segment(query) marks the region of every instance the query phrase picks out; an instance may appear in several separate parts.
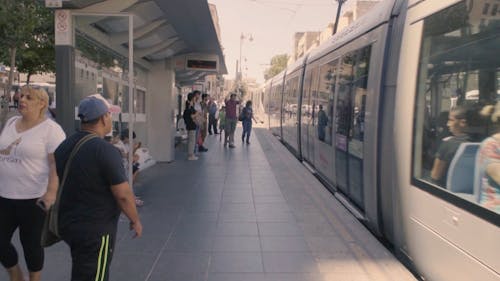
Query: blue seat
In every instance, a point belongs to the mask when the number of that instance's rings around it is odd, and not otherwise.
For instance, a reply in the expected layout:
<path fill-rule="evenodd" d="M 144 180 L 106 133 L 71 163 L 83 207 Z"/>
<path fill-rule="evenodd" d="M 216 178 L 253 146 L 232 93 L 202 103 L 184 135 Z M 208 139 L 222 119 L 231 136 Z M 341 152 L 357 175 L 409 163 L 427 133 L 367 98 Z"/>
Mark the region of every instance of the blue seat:
<path fill-rule="evenodd" d="M 475 167 L 476 155 L 480 145 L 480 143 L 462 143 L 457 150 L 449 166 L 447 180 L 446 185 L 446 189 L 454 193 L 462 193 L 474 195 L 477 191 L 476 190 L 474 181 L 475 175 Z"/>

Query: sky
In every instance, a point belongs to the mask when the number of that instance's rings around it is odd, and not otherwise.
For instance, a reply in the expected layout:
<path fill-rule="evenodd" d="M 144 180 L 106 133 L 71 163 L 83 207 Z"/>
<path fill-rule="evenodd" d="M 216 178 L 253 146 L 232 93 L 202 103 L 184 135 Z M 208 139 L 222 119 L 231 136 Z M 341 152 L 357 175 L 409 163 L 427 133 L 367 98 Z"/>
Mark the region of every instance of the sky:
<path fill-rule="evenodd" d="M 295 32 L 314 31 L 322 31 L 327 27 L 328 23 L 333 21 L 336 14 L 337 4 L 335 0 L 208 0 L 209 3 L 216 5 L 221 33 L 221 39 L 224 50 L 226 66 L 228 70 L 227 79 L 234 79 L 236 68 L 236 63 L 240 55 L 240 37 L 242 33 L 248 38 L 250 33 L 253 38 L 252 42 L 244 38 L 242 45 L 242 67 L 243 77 L 254 78 L 260 83 L 264 82 L 263 74 L 265 69 L 269 67 L 270 60 L 273 56 L 292 52 L 293 36 Z"/>

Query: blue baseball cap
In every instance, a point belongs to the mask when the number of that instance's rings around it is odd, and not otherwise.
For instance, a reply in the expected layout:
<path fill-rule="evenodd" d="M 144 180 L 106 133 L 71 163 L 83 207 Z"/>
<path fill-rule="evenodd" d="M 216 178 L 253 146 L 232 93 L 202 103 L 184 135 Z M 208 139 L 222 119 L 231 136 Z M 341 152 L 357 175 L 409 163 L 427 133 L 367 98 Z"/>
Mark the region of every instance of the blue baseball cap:
<path fill-rule="evenodd" d="M 81 120 L 85 122 L 97 119 L 98 118 L 109 112 L 114 113 L 118 113 L 121 111 L 120 107 L 111 104 L 99 94 L 88 96 L 81 100 L 78 109 L 78 116 Z"/>

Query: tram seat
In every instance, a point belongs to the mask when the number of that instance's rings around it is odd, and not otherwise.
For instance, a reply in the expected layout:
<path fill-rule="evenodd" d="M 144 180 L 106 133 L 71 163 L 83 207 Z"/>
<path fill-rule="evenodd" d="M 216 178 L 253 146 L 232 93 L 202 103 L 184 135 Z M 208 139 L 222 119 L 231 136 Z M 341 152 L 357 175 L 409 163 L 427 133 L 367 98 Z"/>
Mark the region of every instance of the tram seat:
<path fill-rule="evenodd" d="M 451 162 L 449 167 L 446 186 L 447 190 L 464 196 L 465 197 L 473 200 L 478 192 L 478 187 L 475 183 L 475 167 L 476 155 L 480 145 L 480 143 L 462 143 L 457 150 Z"/>

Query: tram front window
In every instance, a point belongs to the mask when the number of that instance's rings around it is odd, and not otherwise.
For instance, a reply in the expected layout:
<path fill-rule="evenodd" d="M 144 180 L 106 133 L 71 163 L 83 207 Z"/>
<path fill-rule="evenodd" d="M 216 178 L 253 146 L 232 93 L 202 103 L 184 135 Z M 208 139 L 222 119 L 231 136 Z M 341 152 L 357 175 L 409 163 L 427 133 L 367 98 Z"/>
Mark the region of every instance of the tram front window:
<path fill-rule="evenodd" d="M 471 201 L 500 214 L 500 120 L 491 117 L 497 109 L 500 114 L 500 61 L 500 13 L 485 11 L 485 7 L 476 1 L 463 1 L 425 19 L 421 44 L 415 112 L 413 159 L 413 177 L 420 183 L 445 189 L 451 193 Z"/>

